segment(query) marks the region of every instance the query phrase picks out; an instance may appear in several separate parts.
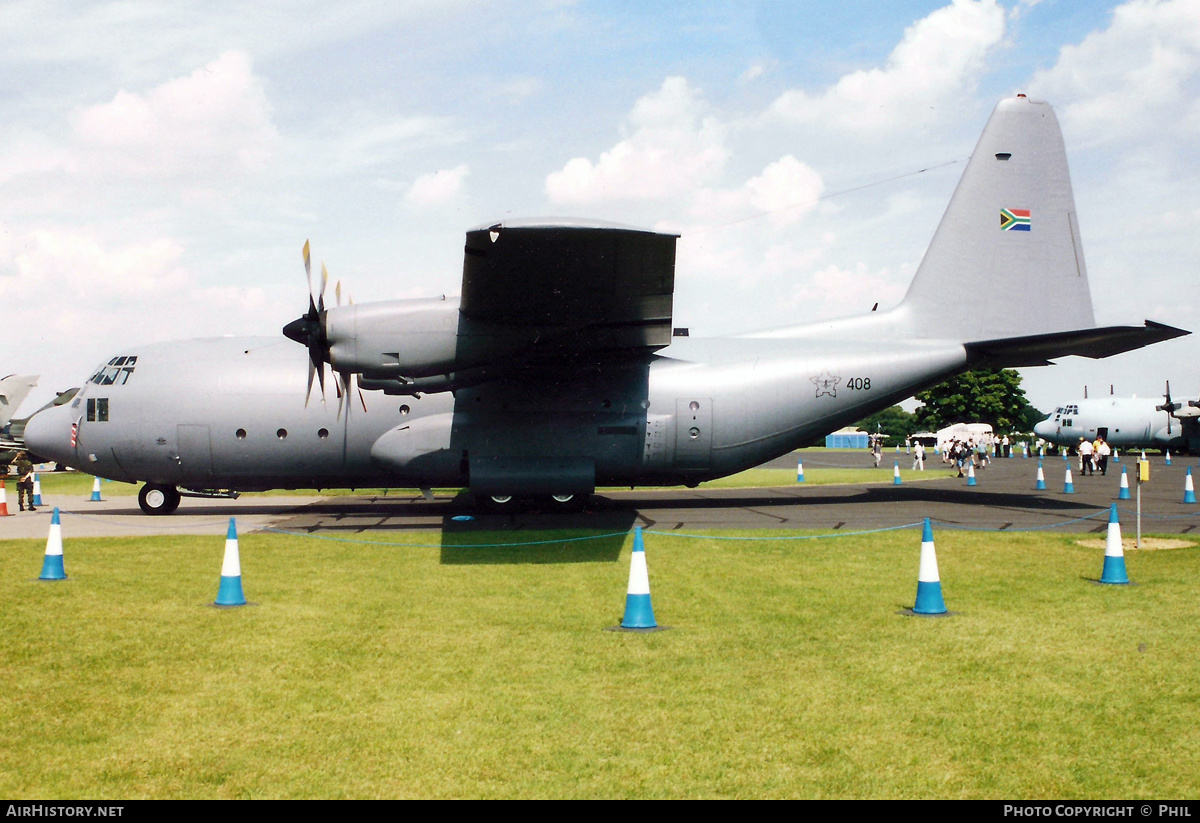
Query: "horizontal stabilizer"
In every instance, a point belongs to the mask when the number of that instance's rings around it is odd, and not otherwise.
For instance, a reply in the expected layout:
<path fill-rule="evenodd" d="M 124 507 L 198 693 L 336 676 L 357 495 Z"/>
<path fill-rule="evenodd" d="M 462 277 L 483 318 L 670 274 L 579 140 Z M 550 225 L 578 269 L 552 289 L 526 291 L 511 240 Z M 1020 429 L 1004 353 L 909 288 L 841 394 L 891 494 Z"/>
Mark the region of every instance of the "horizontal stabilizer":
<path fill-rule="evenodd" d="M 1051 359 L 1072 355 L 1100 359 L 1191 333 L 1188 331 L 1147 320 L 1144 326 L 1112 326 L 1036 335 L 989 340 L 967 343 L 966 348 L 973 368 L 990 365 L 1014 367 L 1049 365 Z"/>

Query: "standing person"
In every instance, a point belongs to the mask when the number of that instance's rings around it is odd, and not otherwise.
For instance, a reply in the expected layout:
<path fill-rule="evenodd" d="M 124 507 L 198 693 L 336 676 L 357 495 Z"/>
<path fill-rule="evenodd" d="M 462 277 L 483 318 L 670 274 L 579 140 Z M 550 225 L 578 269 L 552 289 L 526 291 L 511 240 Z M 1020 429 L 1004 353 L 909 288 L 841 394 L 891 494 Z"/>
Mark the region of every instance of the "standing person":
<path fill-rule="evenodd" d="M 922 442 L 918 440 L 914 445 L 912 453 L 914 458 L 913 463 L 913 469 L 924 471 L 925 449 Z"/>
<path fill-rule="evenodd" d="M 1081 470 L 1081 475 L 1092 475 L 1094 472 L 1093 459 L 1093 446 L 1091 442 L 1085 438 L 1081 436 L 1078 448 L 1080 458 Z"/>
<path fill-rule="evenodd" d="M 872 449 L 875 468 L 879 468 L 881 463 L 882 455 L 882 439 L 880 435 L 877 434 L 871 437 L 873 438 Z"/>
<path fill-rule="evenodd" d="M 1002 439 L 1003 458 L 1011 458 L 1011 443 L 1007 434 Z"/>
<path fill-rule="evenodd" d="M 36 510 L 33 504 L 33 483 L 34 467 L 26 451 L 17 452 L 14 462 L 17 470 L 18 480 L 18 501 L 20 511 L 25 511 L 25 500 L 28 499 L 28 507 L 31 512 Z"/>
<path fill-rule="evenodd" d="M 1094 456 L 1094 460 L 1101 472 L 1102 476 L 1105 476 L 1109 457 L 1111 454 L 1111 449 L 1102 437 L 1098 437 L 1093 445 Z"/>

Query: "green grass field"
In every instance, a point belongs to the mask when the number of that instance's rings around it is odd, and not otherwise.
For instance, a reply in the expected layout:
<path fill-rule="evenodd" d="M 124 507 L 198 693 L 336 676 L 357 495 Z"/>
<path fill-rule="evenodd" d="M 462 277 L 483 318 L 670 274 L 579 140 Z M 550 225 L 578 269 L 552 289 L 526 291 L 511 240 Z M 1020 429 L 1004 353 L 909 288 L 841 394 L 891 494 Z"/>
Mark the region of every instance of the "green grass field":
<path fill-rule="evenodd" d="M 326 797 L 838 797 L 1149 798 L 1195 796 L 1200 762 L 1200 657 L 1195 652 L 1198 548 L 1128 554 L 1131 587 L 1096 586 L 1104 550 L 1079 546 L 1074 536 L 936 533 L 948 619 L 898 615 L 915 597 L 920 535 L 911 530 L 832 539 L 744 541 L 645 535 L 656 617 L 672 630 L 649 634 L 608 632 L 622 616 L 630 542 L 617 554 L 610 541 L 472 549 L 518 535 L 462 533 L 446 548 L 437 533 L 406 534 L 407 546 L 364 545 L 271 534 L 241 536 L 245 594 L 255 605 L 226 611 L 209 607 L 217 592 L 224 536 L 67 540 L 65 582 L 37 583 L 44 541 L 0 541 L 0 731 L 0 795 L 11 798 Z M 561 537 L 520 533 L 524 541 Z"/>

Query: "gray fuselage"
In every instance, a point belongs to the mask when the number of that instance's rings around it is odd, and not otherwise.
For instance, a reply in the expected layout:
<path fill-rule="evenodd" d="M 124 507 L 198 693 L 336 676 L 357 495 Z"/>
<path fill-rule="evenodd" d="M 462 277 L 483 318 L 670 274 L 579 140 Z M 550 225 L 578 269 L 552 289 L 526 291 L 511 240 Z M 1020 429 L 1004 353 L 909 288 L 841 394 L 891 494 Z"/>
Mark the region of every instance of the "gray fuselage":
<path fill-rule="evenodd" d="M 682 338 L 645 361 L 614 365 L 583 362 L 553 369 L 515 371 L 498 380 L 453 392 L 395 397 L 369 391 L 337 399 L 331 386 L 305 404 L 307 362 L 304 349 L 282 338 L 228 338 L 184 341 L 132 349 L 101 367 L 71 404 L 36 415 L 26 430 L 27 443 L 41 456 L 114 480 L 148 482 L 198 490 L 296 488 L 473 486 L 473 475 L 520 476 L 522 465 L 552 475 L 559 470 L 574 493 L 589 485 L 692 484 L 753 467 L 906 396 L 964 367 L 967 354 L 958 342 L 805 339 L 739 337 L 709 340 Z M 71 424 L 79 427 L 72 447 Z"/>

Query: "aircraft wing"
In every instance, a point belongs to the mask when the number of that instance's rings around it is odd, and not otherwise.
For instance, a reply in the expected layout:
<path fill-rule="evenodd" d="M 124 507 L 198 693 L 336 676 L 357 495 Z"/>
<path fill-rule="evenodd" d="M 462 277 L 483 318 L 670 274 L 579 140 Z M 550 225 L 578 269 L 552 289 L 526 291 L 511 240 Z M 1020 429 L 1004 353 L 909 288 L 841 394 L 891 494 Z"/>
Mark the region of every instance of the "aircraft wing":
<path fill-rule="evenodd" d="M 529 221 L 480 227 L 467 232 L 460 309 L 463 318 L 490 326 L 506 327 L 519 333 L 533 332 L 542 351 L 590 352 L 653 351 L 671 342 L 676 235 L 609 224 L 562 221 Z"/>
<path fill-rule="evenodd" d="M 1113 326 L 1029 336 L 972 342 L 965 344 L 973 367 L 994 363 L 1006 367 L 1050 365 L 1051 359 L 1072 355 L 1100 359 L 1163 341 L 1190 334 L 1188 331 L 1147 320 L 1143 326 Z"/>

